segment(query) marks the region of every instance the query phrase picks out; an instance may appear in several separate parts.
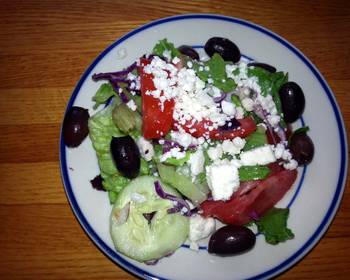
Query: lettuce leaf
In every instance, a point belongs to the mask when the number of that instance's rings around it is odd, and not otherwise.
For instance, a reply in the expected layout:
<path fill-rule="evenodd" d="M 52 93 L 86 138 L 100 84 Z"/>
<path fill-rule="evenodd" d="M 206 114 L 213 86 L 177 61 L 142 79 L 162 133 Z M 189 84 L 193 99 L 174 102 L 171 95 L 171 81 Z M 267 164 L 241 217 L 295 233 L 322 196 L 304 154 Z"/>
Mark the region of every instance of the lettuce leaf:
<path fill-rule="evenodd" d="M 221 90 L 226 93 L 232 91 L 236 88 L 236 84 L 233 79 L 227 77 L 226 70 L 226 63 L 223 59 L 218 53 L 214 53 L 212 57 L 202 65 L 199 63 L 193 63 L 193 67 L 198 77 L 205 82 L 208 82 L 209 79 L 212 79 L 213 85 Z M 203 70 L 199 69 L 203 68 Z"/>
<path fill-rule="evenodd" d="M 115 125 L 112 119 L 112 113 L 115 103 L 113 103 L 107 107 L 90 118 L 88 123 L 89 129 L 89 136 L 91 140 L 97 156 L 98 162 L 103 180 L 102 183 L 105 189 L 110 192 L 114 192 L 113 194 L 109 193 L 110 202 L 112 203 L 115 198 L 117 193 L 128 184 L 130 180 L 120 175 L 113 161 L 112 156 L 110 152 L 110 144 L 112 137 L 117 137 L 123 135 Z"/>
<path fill-rule="evenodd" d="M 263 146 L 268 143 L 267 138 L 265 131 L 266 130 L 261 127 L 258 127 L 255 132 L 254 132 L 247 137 L 246 139 L 246 143 L 243 149 L 243 151 L 247 151 L 258 147 Z"/>
<path fill-rule="evenodd" d="M 264 234 L 266 242 L 270 244 L 275 245 L 281 242 L 284 242 L 290 239 L 294 239 L 294 234 L 287 226 L 287 221 L 289 214 L 289 208 L 273 208 L 265 214 L 259 221 L 255 221 L 256 224 L 260 233 Z"/>
<path fill-rule="evenodd" d="M 109 83 L 105 83 L 101 85 L 92 99 L 95 103 L 93 107 L 95 109 L 97 109 L 99 105 L 106 103 L 111 97 L 115 95 L 115 93 L 111 84 Z"/>
<path fill-rule="evenodd" d="M 167 41 L 166 37 L 165 39 L 160 40 L 154 47 L 152 53 L 161 57 L 165 56 L 163 55 L 164 51 L 169 51 L 171 55 L 171 58 L 178 57 L 180 57 L 181 54 L 179 50 L 176 48 L 175 47 L 173 43 Z"/>

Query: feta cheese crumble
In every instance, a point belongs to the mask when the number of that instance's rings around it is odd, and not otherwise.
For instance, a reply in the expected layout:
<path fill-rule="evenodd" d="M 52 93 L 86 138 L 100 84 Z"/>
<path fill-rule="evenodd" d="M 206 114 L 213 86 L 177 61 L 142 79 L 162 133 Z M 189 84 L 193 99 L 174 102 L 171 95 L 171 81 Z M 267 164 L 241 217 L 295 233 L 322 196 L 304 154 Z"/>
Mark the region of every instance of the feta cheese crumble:
<path fill-rule="evenodd" d="M 221 160 L 223 161 L 218 161 L 206 167 L 206 172 L 208 184 L 212 192 L 213 200 L 228 200 L 232 195 L 238 188 L 240 183 L 239 178 L 238 169 L 234 163 L 227 160 Z"/>
<path fill-rule="evenodd" d="M 199 174 L 204 171 L 204 166 L 205 160 L 203 152 L 201 149 L 198 149 L 195 153 L 191 154 L 189 161 L 190 168 L 192 176 L 195 176 Z"/>
<path fill-rule="evenodd" d="M 240 156 L 240 160 L 242 165 L 244 166 L 265 165 L 276 161 L 276 158 L 274 153 L 270 145 L 263 145 L 265 146 L 255 148 L 241 153 Z"/>
<path fill-rule="evenodd" d="M 143 137 L 141 136 L 137 141 L 137 145 L 140 151 L 141 156 L 147 161 L 150 161 L 154 155 L 154 149 L 152 144 L 147 140 Z"/>
<path fill-rule="evenodd" d="M 137 109 L 137 107 L 134 101 L 135 100 L 131 100 L 126 103 L 126 104 L 132 111 L 136 111 Z"/>
<path fill-rule="evenodd" d="M 202 239 L 206 238 L 212 234 L 215 230 L 216 225 L 215 224 L 215 220 L 212 218 L 204 218 L 199 215 L 192 215 L 190 219 L 190 223 L 189 240 L 191 243 L 190 248 L 194 250 L 198 250 L 198 246 L 197 242 Z"/>
<path fill-rule="evenodd" d="M 175 147 L 169 150 L 169 151 L 165 153 L 160 157 L 160 161 L 163 162 L 167 160 L 169 158 L 174 157 L 176 159 L 180 159 L 185 157 L 186 156 L 186 152 L 185 151 L 181 151 L 179 147 Z"/>

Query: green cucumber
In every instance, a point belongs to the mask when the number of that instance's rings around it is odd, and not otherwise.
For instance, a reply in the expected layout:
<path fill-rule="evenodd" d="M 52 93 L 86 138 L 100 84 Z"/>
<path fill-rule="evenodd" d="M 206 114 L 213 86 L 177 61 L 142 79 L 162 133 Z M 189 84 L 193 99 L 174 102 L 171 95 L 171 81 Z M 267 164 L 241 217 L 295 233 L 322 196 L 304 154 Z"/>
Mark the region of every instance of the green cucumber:
<path fill-rule="evenodd" d="M 178 213 L 174 214 L 168 214 L 166 209 L 173 208 L 173 203 L 169 200 L 160 198 L 155 191 L 154 182 L 160 179 L 155 177 L 147 176 L 140 176 L 129 183 L 119 194 L 116 200 L 110 216 L 110 231 L 113 242 L 117 251 L 137 261 L 142 262 L 159 259 L 176 250 L 186 241 L 189 233 L 189 219 Z M 177 191 L 161 182 L 162 187 L 165 192 L 176 196 L 180 196 Z M 156 212 L 149 223 L 143 214 L 151 213 Z M 135 195 L 140 199 L 135 199 Z M 119 218 L 124 216 L 124 219 Z"/>
<path fill-rule="evenodd" d="M 175 167 L 162 164 L 158 163 L 157 165 L 158 171 L 162 181 L 170 185 L 177 190 L 183 195 L 192 201 L 196 206 L 207 199 L 207 194 L 202 186 L 198 186 L 192 182 L 190 178 L 176 172 Z"/>

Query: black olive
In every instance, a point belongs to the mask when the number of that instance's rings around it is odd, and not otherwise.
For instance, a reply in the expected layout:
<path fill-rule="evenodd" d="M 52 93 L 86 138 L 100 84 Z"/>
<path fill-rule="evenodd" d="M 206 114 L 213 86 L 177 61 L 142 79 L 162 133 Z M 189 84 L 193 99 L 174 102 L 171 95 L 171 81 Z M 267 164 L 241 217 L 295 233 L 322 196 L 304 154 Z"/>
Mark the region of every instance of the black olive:
<path fill-rule="evenodd" d="M 66 146 L 71 147 L 75 147 L 79 146 L 88 134 L 89 133 L 88 126 L 89 114 L 87 109 L 81 107 L 73 106 L 67 112 L 64 119 L 62 129 L 63 140 Z"/>
<path fill-rule="evenodd" d="M 297 120 L 302 114 L 304 110 L 305 106 L 305 99 L 304 94 L 302 90 L 299 85 L 294 82 L 288 82 L 283 84 L 279 90 L 279 94 L 281 102 L 283 114 L 284 114 L 284 119 L 287 123 L 291 123 Z"/>
<path fill-rule="evenodd" d="M 140 153 L 136 143 L 131 136 L 125 136 L 121 137 L 113 137 L 111 141 L 110 147 L 113 159 L 119 172 L 124 176 L 128 178 L 134 178 L 138 176 L 140 169 Z"/>
<path fill-rule="evenodd" d="M 229 39 L 218 37 L 211 37 L 206 43 L 204 47 L 206 53 L 211 57 L 216 53 L 220 54 L 222 58 L 226 61 L 231 61 L 234 63 L 238 62 L 240 60 L 241 56 L 239 48 L 231 41 Z"/>
<path fill-rule="evenodd" d="M 178 51 L 179 50 L 181 54 L 185 55 L 195 60 L 199 60 L 199 55 L 196 50 L 191 47 L 187 45 L 183 45 L 179 47 L 178 46 Z"/>
<path fill-rule="evenodd" d="M 228 256 L 236 254 L 242 253 L 250 249 L 254 246 L 256 241 L 256 237 L 254 233 L 248 228 L 243 226 L 231 225 L 227 225 L 217 230 L 211 237 L 209 241 L 208 252 L 212 254 L 223 256 Z"/>
<path fill-rule="evenodd" d="M 252 66 L 261 68 L 271 73 L 275 73 L 276 72 L 276 68 L 268 64 L 264 63 L 255 62 L 251 62 L 246 65 L 248 66 Z"/>
<path fill-rule="evenodd" d="M 289 143 L 289 148 L 293 158 L 297 161 L 299 165 L 305 165 L 309 164 L 312 160 L 314 155 L 314 146 L 313 142 L 309 136 L 305 133 L 296 133 L 291 136 Z"/>

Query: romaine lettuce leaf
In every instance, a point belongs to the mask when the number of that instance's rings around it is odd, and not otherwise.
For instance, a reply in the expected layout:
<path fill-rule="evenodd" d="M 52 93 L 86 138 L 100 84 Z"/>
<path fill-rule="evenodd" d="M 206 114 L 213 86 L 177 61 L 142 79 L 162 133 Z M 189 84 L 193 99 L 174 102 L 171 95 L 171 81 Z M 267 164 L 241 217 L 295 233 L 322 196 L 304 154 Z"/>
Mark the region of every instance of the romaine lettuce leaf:
<path fill-rule="evenodd" d="M 93 107 L 95 109 L 97 109 L 98 106 L 107 102 L 109 98 L 110 98 L 115 95 L 115 93 L 111 84 L 109 83 L 105 83 L 101 85 L 94 96 L 93 96 L 92 100 L 96 102 L 95 103 Z"/>
<path fill-rule="evenodd" d="M 89 119 L 89 136 L 91 140 L 97 156 L 98 162 L 103 180 L 102 183 L 105 189 L 110 192 L 114 192 L 113 194 L 109 193 L 111 204 L 115 198 L 117 193 L 124 187 L 127 185 L 130 180 L 120 175 L 113 161 L 112 156 L 110 152 L 110 143 L 113 136 L 116 137 L 123 135 L 115 125 L 112 119 L 112 113 L 115 103 L 113 103 L 101 111 L 97 113 Z"/>

